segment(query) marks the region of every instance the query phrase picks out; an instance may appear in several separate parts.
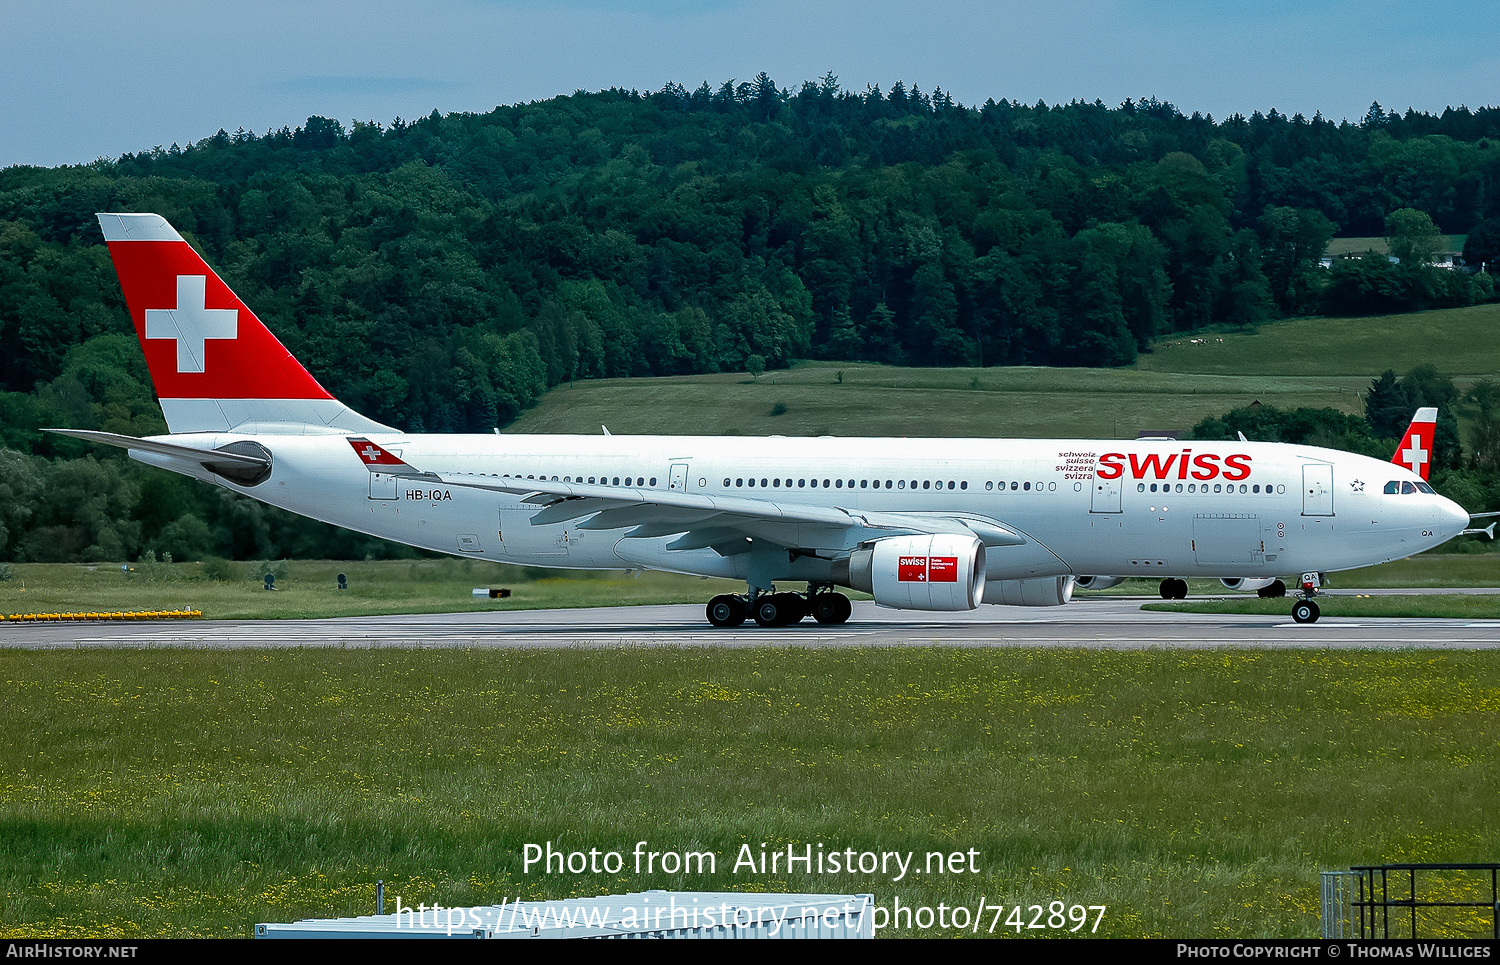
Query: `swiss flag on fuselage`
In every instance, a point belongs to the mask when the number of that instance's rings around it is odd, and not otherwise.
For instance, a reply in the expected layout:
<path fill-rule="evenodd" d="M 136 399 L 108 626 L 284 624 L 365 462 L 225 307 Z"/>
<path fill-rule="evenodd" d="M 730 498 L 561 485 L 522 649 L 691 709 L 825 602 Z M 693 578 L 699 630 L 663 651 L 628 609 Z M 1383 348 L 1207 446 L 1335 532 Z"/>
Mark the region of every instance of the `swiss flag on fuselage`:
<path fill-rule="evenodd" d="M 159 398 L 226 399 L 328 399 L 332 398 L 198 255 L 163 219 L 156 215 L 108 214 L 99 217 L 133 322 Z"/>
<path fill-rule="evenodd" d="M 1435 427 L 1437 412 L 1436 407 L 1425 407 L 1418 410 L 1397 448 L 1392 462 L 1403 466 L 1420 475 L 1424 480 L 1428 480 L 1435 437 Z"/>

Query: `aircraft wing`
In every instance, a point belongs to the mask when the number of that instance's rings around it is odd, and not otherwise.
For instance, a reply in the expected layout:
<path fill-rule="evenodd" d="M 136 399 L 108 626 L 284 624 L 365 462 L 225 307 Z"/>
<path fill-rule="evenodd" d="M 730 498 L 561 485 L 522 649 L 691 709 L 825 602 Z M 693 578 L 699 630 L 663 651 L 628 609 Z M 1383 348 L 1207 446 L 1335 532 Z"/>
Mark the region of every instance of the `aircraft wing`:
<path fill-rule="evenodd" d="M 889 513 L 807 505 L 751 497 L 701 494 L 483 474 L 422 472 L 365 437 L 348 437 L 352 449 L 371 470 L 422 478 L 450 486 L 523 496 L 523 501 L 538 506 L 530 520 L 533 525 L 548 525 L 578 521 L 579 530 L 625 530 L 624 538 L 646 539 L 679 536 L 666 547 L 669 551 L 711 548 L 725 557 L 749 550 L 749 540 L 762 540 L 793 550 L 846 552 L 867 539 L 909 534 L 971 534 L 992 547 L 1023 545 L 1029 541 L 1025 535 L 992 518 L 968 514 L 936 515 Z"/>
<path fill-rule="evenodd" d="M 906 534 L 973 534 L 990 547 L 1022 545 L 1029 541 L 1025 535 L 991 518 L 970 514 L 936 515 L 876 512 L 838 507 L 822 507 L 737 496 L 699 494 L 543 480 L 460 474 L 435 474 L 446 485 L 518 495 L 539 508 L 530 521 L 537 526 L 580 520 L 578 528 L 586 530 L 625 530 L 625 538 L 655 538 L 678 535 L 667 550 L 712 548 L 726 556 L 747 549 L 746 538 L 760 539 L 792 549 L 847 550 L 867 539 Z"/>

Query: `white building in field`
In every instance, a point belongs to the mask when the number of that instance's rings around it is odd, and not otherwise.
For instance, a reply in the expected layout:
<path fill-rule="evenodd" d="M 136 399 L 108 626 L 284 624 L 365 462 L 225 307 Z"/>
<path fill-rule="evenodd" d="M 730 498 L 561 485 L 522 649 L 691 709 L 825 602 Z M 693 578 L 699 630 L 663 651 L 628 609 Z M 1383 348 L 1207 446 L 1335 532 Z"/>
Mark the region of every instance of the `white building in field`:
<path fill-rule="evenodd" d="M 1330 269 L 1337 259 L 1361 257 L 1367 254 L 1384 254 L 1393 264 L 1400 260 L 1390 254 L 1388 245 L 1384 237 L 1352 237 L 1348 238 L 1335 238 L 1330 241 L 1320 261 L 1322 267 Z M 1433 266 L 1451 270 L 1464 267 L 1462 252 L 1467 238 L 1467 234 L 1441 235 L 1441 244 Z"/>

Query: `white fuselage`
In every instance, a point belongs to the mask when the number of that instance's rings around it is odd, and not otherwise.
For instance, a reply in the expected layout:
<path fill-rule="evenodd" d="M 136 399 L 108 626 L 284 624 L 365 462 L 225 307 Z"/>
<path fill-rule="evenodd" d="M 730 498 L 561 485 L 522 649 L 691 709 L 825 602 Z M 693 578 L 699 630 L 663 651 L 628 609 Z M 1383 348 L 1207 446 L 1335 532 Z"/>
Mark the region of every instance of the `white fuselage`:
<path fill-rule="evenodd" d="M 1469 516 L 1453 502 L 1429 492 L 1385 493 L 1388 484 L 1420 481 L 1404 467 L 1353 454 L 1305 446 L 1238 442 L 834 438 L 392 434 L 369 437 L 418 470 L 457 480 L 496 481 L 530 477 L 639 490 L 747 497 L 783 505 L 992 519 L 1025 537 L 1025 543 L 991 549 L 986 577 L 1001 580 L 1073 575 L 1259 577 L 1354 568 L 1402 558 L 1441 544 L 1465 528 Z M 340 436 L 224 433 L 163 437 L 208 449 L 248 439 L 267 447 L 275 457 L 271 477 L 253 488 L 236 485 L 204 469 L 188 473 L 276 506 L 335 525 L 430 550 L 473 558 L 563 568 L 647 568 L 744 579 L 747 556 L 723 556 L 709 548 L 668 550 L 672 535 L 633 536 L 625 529 L 589 529 L 586 518 L 533 526 L 537 505 L 515 495 L 370 472 Z M 881 534 L 809 525 L 805 544 L 833 556 Z M 828 568 L 817 559 L 787 562 L 775 579 L 825 579 Z M 134 458 L 183 472 L 174 460 L 136 452 Z"/>

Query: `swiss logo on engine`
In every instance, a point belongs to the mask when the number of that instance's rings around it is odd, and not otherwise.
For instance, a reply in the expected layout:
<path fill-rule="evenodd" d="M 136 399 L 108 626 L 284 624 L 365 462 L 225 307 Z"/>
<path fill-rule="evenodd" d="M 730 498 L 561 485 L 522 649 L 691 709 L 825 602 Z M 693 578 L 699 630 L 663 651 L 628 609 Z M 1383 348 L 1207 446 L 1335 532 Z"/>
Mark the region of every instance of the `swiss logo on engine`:
<path fill-rule="evenodd" d="M 898 582 L 957 582 L 958 574 L 958 557 L 928 557 L 904 556 L 898 558 Z"/>

